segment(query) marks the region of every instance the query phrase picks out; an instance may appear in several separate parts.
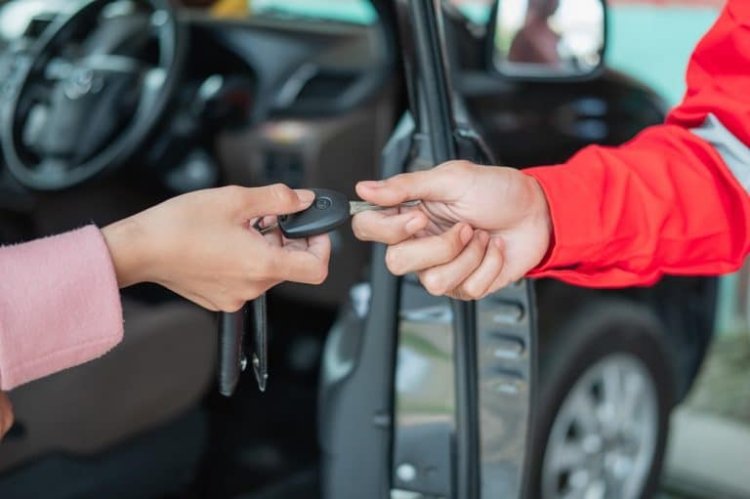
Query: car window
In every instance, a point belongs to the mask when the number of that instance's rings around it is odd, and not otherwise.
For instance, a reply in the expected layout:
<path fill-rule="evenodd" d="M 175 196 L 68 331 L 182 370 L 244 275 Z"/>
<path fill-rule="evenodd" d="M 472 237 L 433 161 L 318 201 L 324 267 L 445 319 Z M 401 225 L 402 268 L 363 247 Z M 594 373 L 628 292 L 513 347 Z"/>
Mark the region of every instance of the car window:
<path fill-rule="evenodd" d="M 276 16 L 302 18 L 309 20 L 319 20 L 368 25 L 374 23 L 377 18 L 376 11 L 369 0 L 180 0 L 179 4 L 184 7 L 210 10 L 213 15 L 238 17 L 247 16 Z"/>
<path fill-rule="evenodd" d="M 492 8 L 496 0 L 443 0 L 447 3 L 454 7 L 470 21 L 475 24 L 483 26 L 487 24 L 490 18 Z"/>
<path fill-rule="evenodd" d="M 377 14 L 370 0 L 252 0 L 252 13 L 256 15 L 271 14 L 287 15 L 312 19 L 318 19 L 365 25 L 374 24 L 377 19 Z"/>

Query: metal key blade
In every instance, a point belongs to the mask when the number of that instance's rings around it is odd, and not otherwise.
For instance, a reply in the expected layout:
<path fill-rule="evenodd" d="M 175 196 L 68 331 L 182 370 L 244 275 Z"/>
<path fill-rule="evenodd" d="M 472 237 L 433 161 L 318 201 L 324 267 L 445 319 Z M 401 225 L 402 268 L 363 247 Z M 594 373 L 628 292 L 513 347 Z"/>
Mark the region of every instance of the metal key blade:
<path fill-rule="evenodd" d="M 400 204 L 396 206 L 389 207 L 376 205 L 368 202 L 362 201 L 350 201 L 350 215 L 354 216 L 355 215 L 367 211 L 377 211 L 384 210 L 392 208 L 407 207 L 412 207 L 417 206 L 422 202 L 419 200 L 412 200 Z"/>
<path fill-rule="evenodd" d="M 394 207 L 388 207 L 376 205 L 368 202 L 356 200 L 354 201 L 349 201 L 349 212 L 351 216 L 367 211 L 375 211 L 384 210 L 392 208 L 405 207 L 412 207 L 417 206 L 422 202 L 419 200 L 408 201 Z M 256 226 L 256 228 L 262 235 L 267 234 L 277 229 L 279 225 L 277 221 L 276 223 L 263 227 Z"/>
<path fill-rule="evenodd" d="M 267 330 L 266 295 L 262 294 L 253 301 L 254 327 L 254 350 L 252 360 L 254 374 L 260 391 L 265 392 L 267 383 L 268 375 L 267 342 L 268 341 Z"/>

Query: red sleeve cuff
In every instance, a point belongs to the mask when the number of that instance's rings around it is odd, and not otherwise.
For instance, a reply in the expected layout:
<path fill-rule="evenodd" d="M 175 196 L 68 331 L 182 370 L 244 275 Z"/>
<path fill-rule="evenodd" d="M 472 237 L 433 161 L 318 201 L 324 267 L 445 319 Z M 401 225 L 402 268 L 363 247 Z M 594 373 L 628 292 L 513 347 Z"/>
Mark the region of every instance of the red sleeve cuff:
<path fill-rule="evenodd" d="M 524 173 L 536 179 L 546 196 L 552 224 L 552 231 L 550 247 L 546 258 L 528 274 L 532 277 L 539 277 L 552 270 L 574 270 L 583 259 L 582 252 L 587 252 L 594 243 L 591 227 L 586 222 L 584 214 L 591 210 L 589 198 L 582 193 L 583 183 L 574 173 L 570 165 L 555 165 L 523 169 Z"/>
<path fill-rule="evenodd" d="M 601 264 L 613 250 L 609 235 L 609 221 L 607 203 L 619 204 L 617 200 L 604 197 L 596 189 L 606 189 L 606 183 L 600 163 L 585 157 L 582 161 L 573 161 L 560 165 L 529 168 L 522 172 L 537 180 L 546 196 L 551 219 L 552 231 L 550 248 L 546 257 L 537 267 L 528 273 L 528 277 L 537 278 L 552 277 L 574 285 L 604 288 L 616 288 L 635 285 L 651 285 L 661 277 L 656 271 L 644 271 L 636 275 L 628 270 Z M 594 149 L 582 154 L 598 154 Z"/>

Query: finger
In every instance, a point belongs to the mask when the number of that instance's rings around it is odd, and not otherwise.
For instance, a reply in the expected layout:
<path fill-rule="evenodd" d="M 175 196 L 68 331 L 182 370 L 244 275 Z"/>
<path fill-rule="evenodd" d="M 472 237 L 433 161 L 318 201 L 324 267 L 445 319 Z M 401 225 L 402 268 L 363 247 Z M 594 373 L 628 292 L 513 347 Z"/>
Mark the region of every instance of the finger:
<path fill-rule="evenodd" d="M 462 181 L 464 171 L 470 164 L 466 162 L 448 162 L 433 169 L 397 175 L 388 179 L 380 181 L 363 181 L 358 183 L 356 187 L 357 194 L 364 200 L 383 206 L 393 206 L 409 200 L 428 200 L 446 202 L 454 200 L 457 196 L 456 183 Z"/>
<path fill-rule="evenodd" d="M 386 253 L 386 265 L 391 272 L 396 275 L 403 275 L 407 273 L 420 271 L 449 262 L 458 256 L 471 239 L 474 231 L 471 227 L 464 223 L 458 223 L 441 235 L 408 240 L 396 245 L 389 247 Z"/>
<path fill-rule="evenodd" d="M 303 240 L 294 241 L 273 252 L 272 257 L 275 262 L 273 266 L 274 272 L 273 279 L 311 284 L 321 284 L 327 276 L 331 245 L 330 238 L 326 235 L 320 235 L 308 239 L 306 247 L 302 249 Z"/>
<path fill-rule="evenodd" d="M 486 294 L 493 293 L 499 290 L 504 288 L 513 283 L 516 279 L 512 278 L 505 270 L 505 265 L 499 276 L 495 279 L 486 292 Z"/>
<path fill-rule="evenodd" d="M 283 246 L 286 250 L 301 251 L 307 251 L 309 246 L 308 239 L 306 238 L 288 239 L 282 236 Z"/>
<path fill-rule="evenodd" d="M 261 220 L 260 226 L 266 228 L 264 227 L 269 227 L 277 223 L 278 223 L 278 217 L 273 215 L 268 215 L 270 216 L 264 216 Z"/>
<path fill-rule="evenodd" d="M 308 246 L 307 251 L 317 257 L 327 267 L 330 259 L 331 251 L 331 240 L 328 234 L 319 235 L 308 238 Z"/>
<path fill-rule="evenodd" d="M 481 265 L 488 245 L 489 235 L 483 231 L 477 231 L 471 241 L 455 259 L 443 265 L 433 267 L 420 273 L 419 278 L 421 283 L 429 293 L 438 296 L 444 295 L 455 289 Z"/>
<path fill-rule="evenodd" d="M 271 245 L 276 247 L 280 247 L 284 246 L 284 241 L 282 233 L 279 229 L 275 229 L 262 234 L 263 238 Z"/>
<path fill-rule="evenodd" d="M 488 244 L 482 261 L 478 268 L 461 283 L 457 288 L 457 292 L 461 299 L 475 300 L 483 298 L 488 293 L 491 286 L 499 277 L 503 267 L 503 241 L 498 238 L 492 238 Z"/>
<path fill-rule="evenodd" d="M 402 214 L 387 214 L 375 211 L 367 211 L 354 216 L 352 222 L 352 229 L 356 237 L 363 241 L 374 241 L 391 245 L 399 243 L 409 238 L 426 227 L 429 221 L 426 215 L 420 211 L 415 211 Z"/>
<path fill-rule="evenodd" d="M 242 215 L 247 218 L 294 213 L 305 209 L 311 205 L 315 198 L 314 192 L 307 190 L 294 190 L 283 184 L 276 184 L 268 186 L 255 188 L 234 187 L 239 194 Z"/>

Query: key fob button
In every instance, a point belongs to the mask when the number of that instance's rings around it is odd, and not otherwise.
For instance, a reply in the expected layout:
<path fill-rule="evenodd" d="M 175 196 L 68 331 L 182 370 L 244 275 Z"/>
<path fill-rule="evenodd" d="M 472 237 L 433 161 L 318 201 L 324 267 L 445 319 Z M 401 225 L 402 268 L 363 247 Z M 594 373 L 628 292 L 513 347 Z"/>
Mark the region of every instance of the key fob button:
<path fill-rule="evenodd" d="M 320 210 L 324 210 L 328 209 L 332 206 L 333 202 L 329 197 L 325 196 L 316 199 L 315 206 L 316 208 Z"/>

